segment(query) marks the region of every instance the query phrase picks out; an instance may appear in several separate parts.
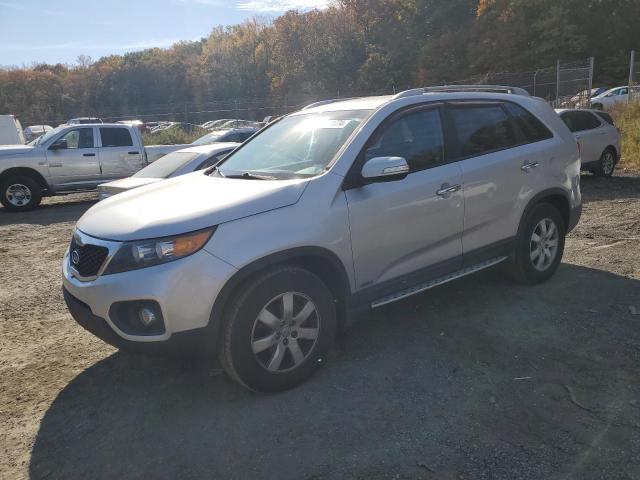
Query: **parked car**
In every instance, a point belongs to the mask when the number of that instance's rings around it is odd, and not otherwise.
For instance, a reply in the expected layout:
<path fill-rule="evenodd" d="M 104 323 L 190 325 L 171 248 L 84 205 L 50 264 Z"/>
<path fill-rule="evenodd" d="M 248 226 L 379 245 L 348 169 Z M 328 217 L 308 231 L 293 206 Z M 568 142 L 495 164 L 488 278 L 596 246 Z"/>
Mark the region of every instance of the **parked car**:
<path fill-rule="evenodd" d="M 620 149 L 621 139 L 620 132 L 616 127 L 612 118 L 608 113 L 602 111 L 579 109 L 556 109 L 560 117 L 574 135 L 580 146 L 583 170 L 590 171 L 599 176 L 611 176 L 620 157 L 621 147 Z"/>
<path fill-rule="evenodd" d="M 599 95 L 607 91 L 607 89 L 602 87 L 597 87 L 590 90 L 586 90 L 582 91 L 575 95 L 571 97 L 566 101 L 561 103 L 563 108 L 590 108 L 590 99 Z"/>
<path fill-rule="evenodd" d="M 99 183 L 129 176 L 167 153 L 180 149 L 181 145 L 157 146 L 144 147 L 138 129 L 129 125 L 113 124 L 81 124 L 76 125 L 64 125 L 50 131 L 27 145 L 13 145 L 0 147 L 0 202 L 7 210 L 16 211 L 32 209 L 40 203 L 42 197 L 79 191 L 95 189 Z"/>
<path fill-rule="evenodd" d="M 179 350 L 217 356 L 228 374 L 246 387 L 259 391 L 278 391 L 300 384 L 315 371 L 349 312 L 378 307 L 501 263 L 519 280 L 533 285 L 551 278 L 562 259 L 565 235 L 575 227 L 581 214 L 580 159 L 574 136 L 547 103 L 515 88 L 458 86 L 405 91 L 393 96 L 361 98 L 328 103 L 291 114 L 270 125 L 234 151 L 217 167 L 150 185 L 107 199 L 91 207 L 78 221 L 63 262 L 64 298 L 73 317 L 85 328 L 115 346 L 143 351 Z"/>
<path fill-rule="evenodd" d="M 241 144 L 235 143 L 218 143 L 210 145 L 190 147 L 170 153 L 145 167 L 130 177 L 98 185 L 99 196 L 101 200 L 122 192 L 157 182 L 165 179 L 179 176 L 209 167 L 218 163 Z"/>
<path fill-rule="evenodd" d="M 623 86 L 610 89 L 602 93 L 591 98 L 591 105 L 594 110 L 605 110 L 610 108 L 619 103 L 624 103 L 628 102 L 629 96 L 629 86 Z M 635 86 L 631 88 L 632 96 L 639 98 L 640 92 L 640 88 Z"/>
<path fill-rule="evenodd" d="M 26 127 L 23 131 L 25 139 L 25 142 L 30 142 L 45 134 L 47 132 L 53 130 L 53 127 L 46 125 L 33 125 Z"/>
<path fill-rule="evenodd" d="M 192 145 L 206 145 L 218 142 L 233 142 L 242 143 L 259 130 L 257 127 L 247 127 L 245 128 L 236 128 L 220 130 L 215 130 L 199 138 L 192 143 Z"/>
<path fill-rule="evenodd" d="M 93 117 L 80 117 L 76 118 L 73 118 L 67 121 L 67 125 L 91 124 L 104 123 L 101 118 Z"/>
<path fill-rule="evenodd" d="M 25 139 L 23 130 L 19 120 L 12 115 L 0 115 L 0 145 L 25 145 Z"/>

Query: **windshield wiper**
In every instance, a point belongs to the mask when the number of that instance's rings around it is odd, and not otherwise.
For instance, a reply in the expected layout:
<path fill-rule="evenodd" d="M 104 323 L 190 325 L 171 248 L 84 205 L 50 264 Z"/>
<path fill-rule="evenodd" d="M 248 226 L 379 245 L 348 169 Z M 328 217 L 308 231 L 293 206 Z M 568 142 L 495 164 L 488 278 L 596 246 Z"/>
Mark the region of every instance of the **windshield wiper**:
<path fill-rule="evenodd" d="M 264 175 L 260 175 L 254 174 L 248 172 L 244 172 L 241 174 L 227 175 L 223 175 L 224 178 L 239 179 L 262 180 L 276 180 L 276 177 Z M 222 174 L 218 168 L 218 173 Z"/>

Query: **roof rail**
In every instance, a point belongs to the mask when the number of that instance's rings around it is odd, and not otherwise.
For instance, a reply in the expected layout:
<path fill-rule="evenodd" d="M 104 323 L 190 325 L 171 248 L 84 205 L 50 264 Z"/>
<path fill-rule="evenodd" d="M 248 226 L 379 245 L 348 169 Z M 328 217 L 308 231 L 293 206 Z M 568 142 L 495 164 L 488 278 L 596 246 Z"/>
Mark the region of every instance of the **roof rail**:
<path fill-rule="evenodd" d="M 403 98 L 426 93 L 467 92 L 475 92 L 498 93 L 519 95 L 526 96 L 531 96 L 525 89 L 518 87 L 495 85 L 447 85 L 445 86 L 437 86 L 418 88 L 400 92 L 393 97 L 394 99 Z"/>
<path fill-rule="evenodd" d="M 320 106 L 337 102 L 351 100 L 359 97 L 350 97 L 348 98 L 343 98 L 324 100 L 315 102 L 305 106 L 300 110 L 304 110 Z"/>

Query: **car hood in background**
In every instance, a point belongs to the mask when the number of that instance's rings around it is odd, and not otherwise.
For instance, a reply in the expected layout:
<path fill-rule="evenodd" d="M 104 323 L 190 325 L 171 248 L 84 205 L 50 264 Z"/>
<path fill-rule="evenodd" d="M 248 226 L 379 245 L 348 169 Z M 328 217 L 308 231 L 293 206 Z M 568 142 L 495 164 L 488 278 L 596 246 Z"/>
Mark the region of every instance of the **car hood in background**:
<path fill-rule="evenodd" d="M 93 206 L 78 220 L 77 227 L 86 234 L 104 239 L 123 241 L 163 237 L 197 230 L 294 204 L 299 200 L 309 180 L 288 180 L 284 181 L 231 179 L 207 176 L 202 171 L 189 174 L 131 190 L 109 198 Z"/>
<path fill-rule="evenodd" d="M 98 186 L 100 191 L 114 194 L 122 192 L 143 186 L 163 180 L 162 178 L 137 177 L 133 176 L 130 177 L 102 184 Z"/>
<path fill-rule="evenodd" d="M 0 157 L 4 156 L 24 154 L 28 153 L 34 150 L 34 146 L 22 145 L 0 145 Z"/>

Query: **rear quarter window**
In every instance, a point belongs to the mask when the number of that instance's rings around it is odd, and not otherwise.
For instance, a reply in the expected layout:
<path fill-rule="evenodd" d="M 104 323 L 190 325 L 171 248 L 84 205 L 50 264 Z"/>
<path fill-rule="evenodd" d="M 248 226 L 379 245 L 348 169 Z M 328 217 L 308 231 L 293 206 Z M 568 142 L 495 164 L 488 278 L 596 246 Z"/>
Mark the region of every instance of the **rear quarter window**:
<path fill-rule="evenodd" d="M 596 115 L 606 122 L 611 125 L 615 125 L 614 121 L 610 114 L 609 114 L 605 112 L 597 111 L 599 112 L 595 112 Z"/>
<path fill-rule="evenodd" d="M 521 106 L 511 103 L 504 103 L 505 107 L 512 117 L 517 127 L 521 132 L 527 143 L 532 143 L 552 138 L 553 136 L 552 132 L 536 117 Z"/>

